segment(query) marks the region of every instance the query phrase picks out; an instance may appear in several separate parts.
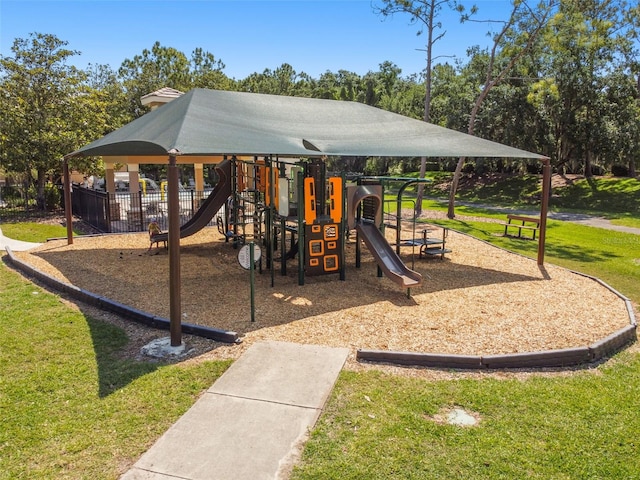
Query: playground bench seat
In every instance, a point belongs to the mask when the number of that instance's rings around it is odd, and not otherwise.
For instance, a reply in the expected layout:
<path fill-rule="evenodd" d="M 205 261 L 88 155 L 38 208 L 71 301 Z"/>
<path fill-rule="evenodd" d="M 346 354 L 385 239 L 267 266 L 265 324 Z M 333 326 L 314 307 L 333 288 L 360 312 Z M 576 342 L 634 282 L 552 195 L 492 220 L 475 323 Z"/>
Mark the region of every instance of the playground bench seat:
<path fill-rule="evenodd" d="M 504 236 L 512 236 L 522 238 L 523 231 L 527 231 L 531 232 L 531 239 L 535 240 L 537 232 L 540 227 L 540 220 L 539 218 L 508 214 L 507 217 L 507 222 L 502 224 L 505 226 Z M 509 233 L 509 229 L 517 229 L 517 235 Z"/>

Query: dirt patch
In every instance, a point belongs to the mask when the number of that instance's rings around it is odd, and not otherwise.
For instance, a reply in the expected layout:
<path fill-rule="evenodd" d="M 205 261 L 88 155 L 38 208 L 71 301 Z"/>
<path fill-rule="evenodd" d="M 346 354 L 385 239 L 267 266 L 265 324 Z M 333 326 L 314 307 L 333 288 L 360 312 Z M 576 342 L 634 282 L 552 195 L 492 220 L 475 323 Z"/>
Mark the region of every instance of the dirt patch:
<path fill-rule="evenodd" d="M 445 407 L 441 409 L 434 415 L 426 418 L 440 425 L 456 425 L 462 427 L 473 427 L 478 425 L 481 421 L 481 417 L 479 413 L 466 410 L 461 407 L 453 406 L 455 407 Z"/>

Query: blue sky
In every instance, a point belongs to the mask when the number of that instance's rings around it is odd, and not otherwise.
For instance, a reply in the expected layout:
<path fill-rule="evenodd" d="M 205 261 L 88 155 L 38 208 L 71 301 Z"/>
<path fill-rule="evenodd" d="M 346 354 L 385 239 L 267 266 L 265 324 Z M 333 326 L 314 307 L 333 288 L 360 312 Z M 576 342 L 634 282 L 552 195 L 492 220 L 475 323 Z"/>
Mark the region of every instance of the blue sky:
<path fill-rule="evenodd" d="M 377 71 L 380 63 L 388 60 L 401 67 L 404 77 L 422 71 L 425 63 L 424 36 L 416 36 L 419 27 L 409 25 L 409 15 L 401 14 L 385 19 L 373 13 L 372 6 L 379 0 L 256 0 L 200 0 L 196 1 L 114 0 L 107 1 L 93 0 L 0 0 L 0 55 L 11 56 L 11 47 L 15 38 L 27 38 L 30 32 L 50 33 L 69 43 L 68 48 L 81 51 L 81 55 L 72 58 L 71 63 L 83 69 L 89 64 L 108 64 L 116 71 L 124 59 L 133 57 L 158 41 L 164 46 L 173 47 L 189 55 L 197 47 L 204 48 L 226 64 L 224 71 L 230 78 L 242 79 L 252 73 L 276 68 L 288 62 L 298 72 L 305 72 L 316 78 L 326 71 L 348 70 L 362 75 L 369 71 Z M 474 45 L 488 46 L 488 24 L 468 23 L 460 24 L 457 14 L 442 11 L 440 18 L 447 35 L 435 45 L 434 55 L 441 56 L 455 55 L 464 57 L 467 47 Z M 508 15 L 510 2 L 506 0 L 477 0 L 464 3 L 470 7 L 474 2 L 479 8 L 478 19 L 500 19 Z"/>

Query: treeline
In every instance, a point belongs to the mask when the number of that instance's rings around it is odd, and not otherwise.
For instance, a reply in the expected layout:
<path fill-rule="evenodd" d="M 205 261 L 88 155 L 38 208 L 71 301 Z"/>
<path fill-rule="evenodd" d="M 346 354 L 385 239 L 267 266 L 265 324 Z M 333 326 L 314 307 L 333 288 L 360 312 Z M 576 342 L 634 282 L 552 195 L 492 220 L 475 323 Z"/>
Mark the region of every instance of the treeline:
<path fill-rule="evenodd" d="M 315 78 L 287 64 L 239 79 L 227 77 L 223 61 L 199 48 L 189 54 L 156 43 L 131 59 L 125 59 L 117 70 L 105 65 L 92 65 L 84 70 L 72 66 L 77 51 L 68 49 L 66 42 L 50 34 L 33 33 L 27 39 L 15 39 L 11 56 L 0 57 L 0 167 L 5 174 L 24 175 L 43 192 L 46 180 L 59 173 L 62 156 L 146 113 L 139 97 L 166 86 L 185 92 L 193 88 L 203 88 L 356 101 L 418 119 L 423 118 L 425 110 L 425 73 L 406 75 L 391 61 L 381 63 L 377 70 L 361 75 L 350 71 L 326 72 Z M 635 175 L 640 151 L 640 64 L 638 37 L 640 30 L 640 6 L 612 0 L 562 0 L 530 46 L 487 93 L 474 117 L 474 135 L 549 156 L 556 171 L 569 173 Z M 495 49 L 470 47 L 466 59 L 436 63 L 431 70 L 430 122 L 459 131 L 468 132 L 472 109 L 483 86 L 494 72 L 501 72 L 514 56 L 517 40 L 528 36 L 526 25 L 519 24 L 495 42 Z M 342 159 L 344 168 L 375 173 L 402 173 L 419 170 L 420 159 Z M 538 164 L 492 159 L 475 159 L 464 166 L 467 171 L 479 173 L 486 170 L 506 172 L 538 169 Z M 97 159 L 78 159 L 73 167 L 87 173 L 100 173 Z M 432 159 L 431 166 L 453 170 L 458 159 Z"/>

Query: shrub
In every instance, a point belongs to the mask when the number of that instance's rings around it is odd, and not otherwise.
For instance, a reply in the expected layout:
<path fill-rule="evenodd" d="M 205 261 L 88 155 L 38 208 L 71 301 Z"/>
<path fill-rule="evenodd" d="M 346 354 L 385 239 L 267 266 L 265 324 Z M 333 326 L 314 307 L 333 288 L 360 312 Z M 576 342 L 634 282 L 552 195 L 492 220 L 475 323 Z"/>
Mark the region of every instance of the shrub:
<path fill-rule="evenodd" d="M 52 211 L 60 208 L 61 204 L 61 196 L 59 187 L 51 183 L 45 184 L 45 192 L 44 190 L 45 198 L 45 207 L 47 211 Z"/>
<path fill-rule="evenodd" d="M 613 176 L 620 177 L 628 177 L 629 175 L 629 170 L 627 166 L 623 165 L 614 164 L 611 168 L 611 172 Z"/>

